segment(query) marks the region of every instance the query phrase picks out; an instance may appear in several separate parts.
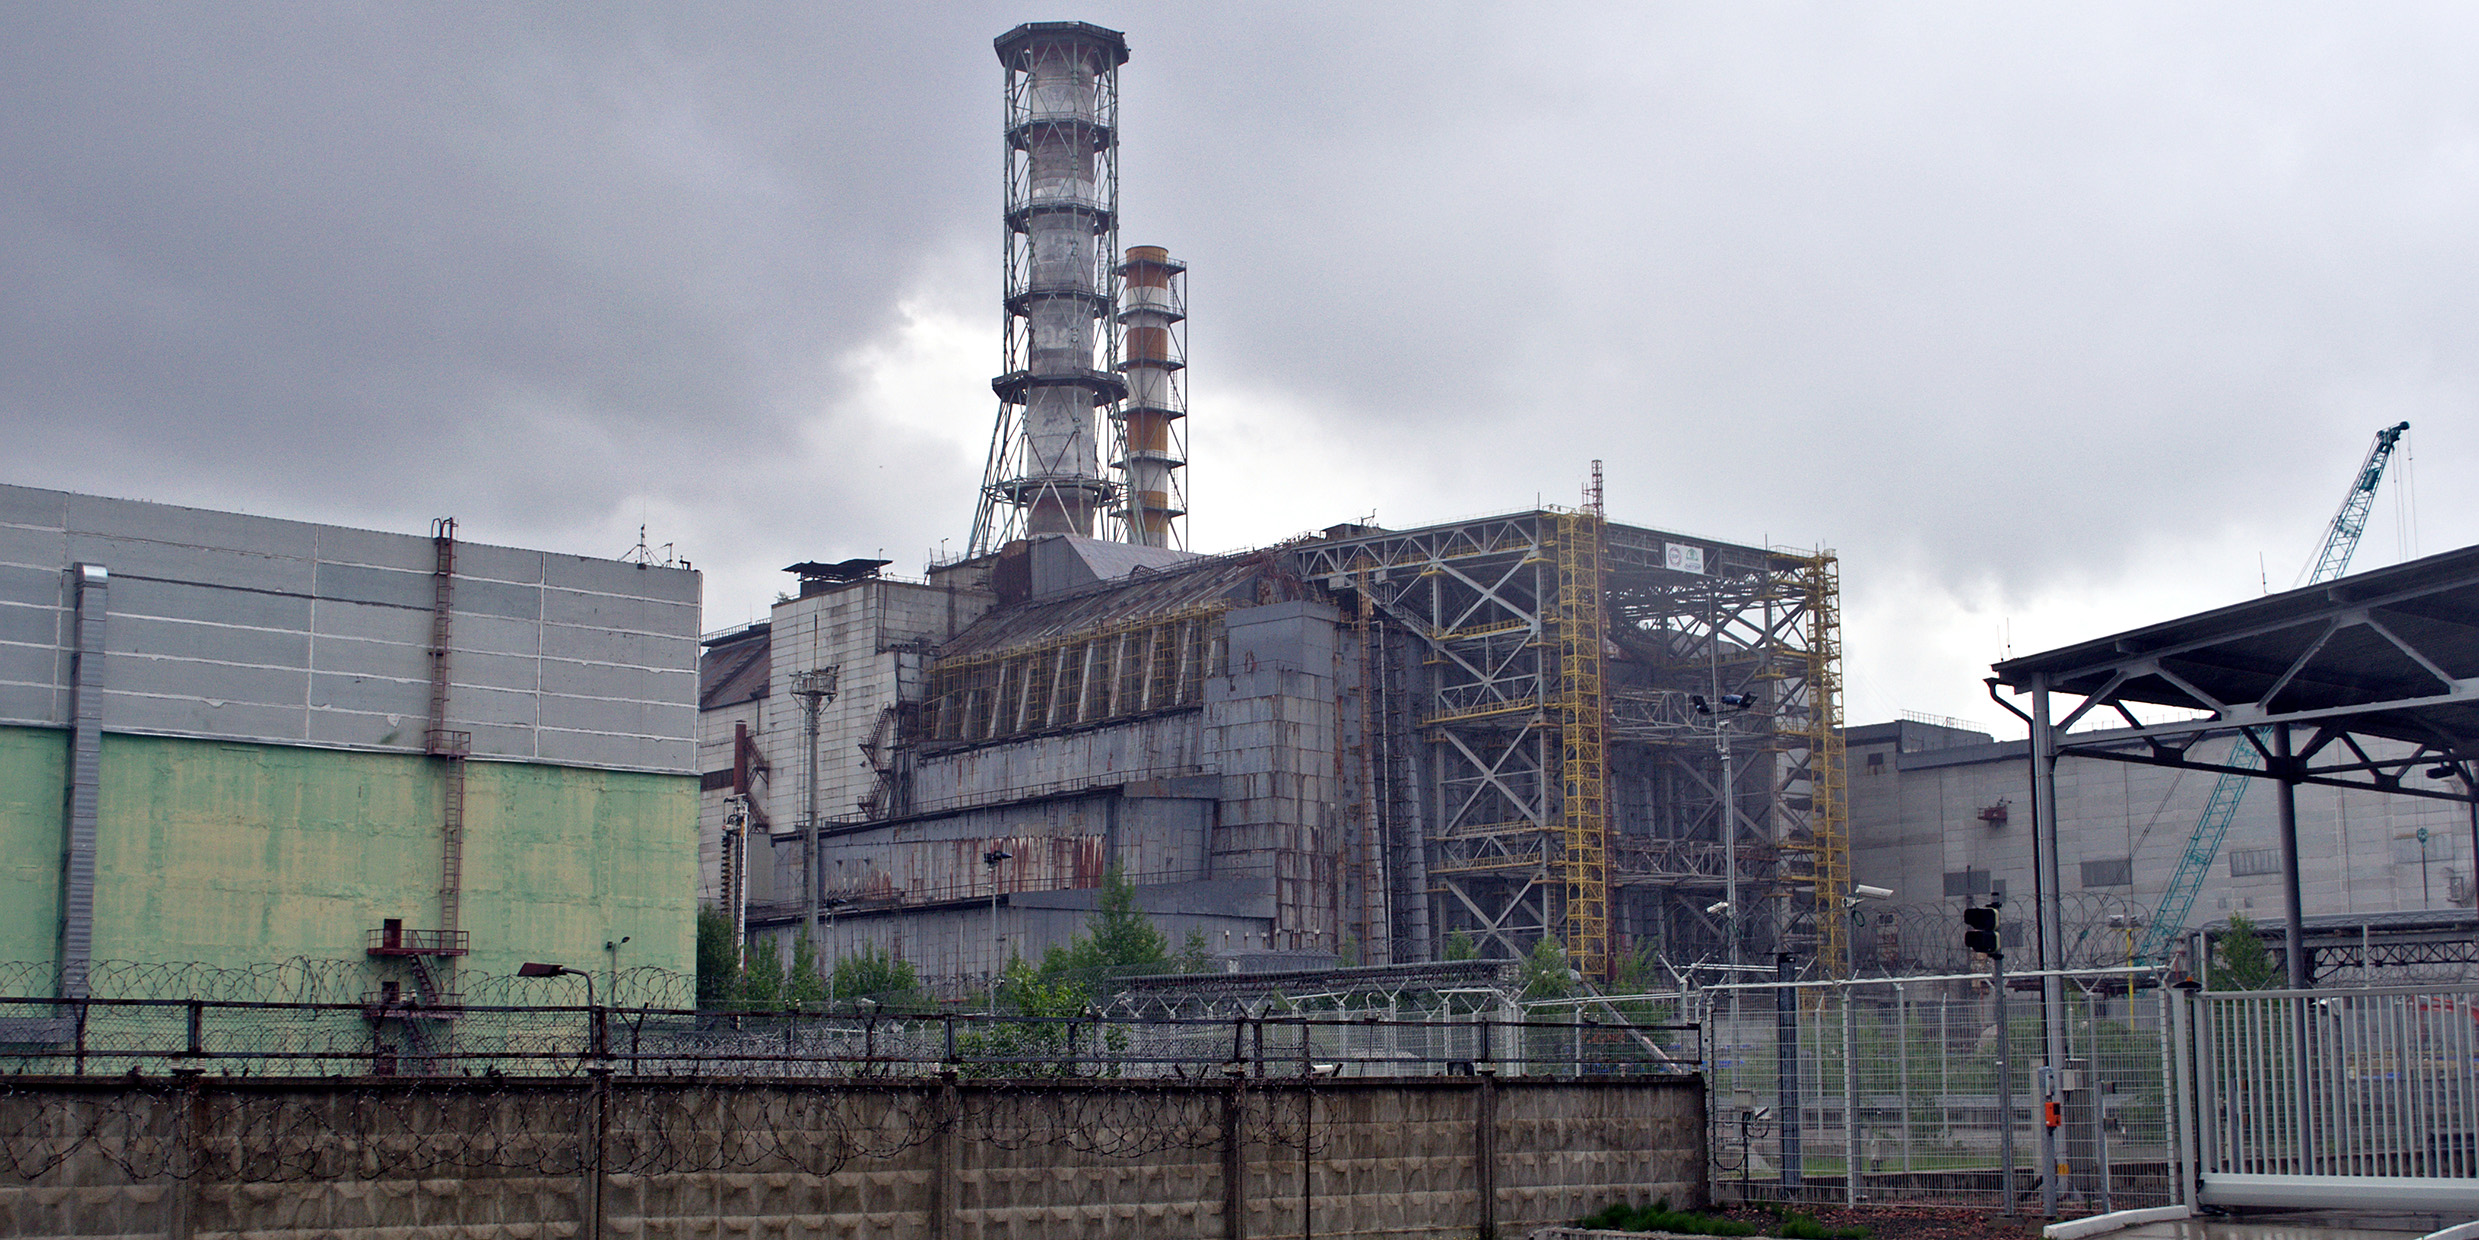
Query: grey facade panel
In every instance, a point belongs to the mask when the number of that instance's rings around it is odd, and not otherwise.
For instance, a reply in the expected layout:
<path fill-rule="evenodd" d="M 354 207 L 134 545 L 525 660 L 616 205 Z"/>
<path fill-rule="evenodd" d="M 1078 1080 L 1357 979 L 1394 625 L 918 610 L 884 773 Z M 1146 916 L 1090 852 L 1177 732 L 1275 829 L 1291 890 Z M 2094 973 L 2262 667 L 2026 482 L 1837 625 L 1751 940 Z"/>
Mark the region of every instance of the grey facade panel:
<path fill-rule="evenodd" d="M 65 684 L 65 658 L 57 648 L 31 645 L 0 644 L 0 681 L 35 684 L 58 687 Z M 46 717 L 46 722 L 67 722 Z"/>
<path fill-rule="evenodd" d="M 206 585 L 123 576 L 114 571 L 112 582 L 112 603 L 116 616 L 136 615 L 263 628 L 309 630 L 312 601 L 307 597 L 224 589 Z"/>
<path fill-rule="evenodd" d="M 530 621 L 540 618 L 543 606 L 541 588 L 533 585 L 459 577 L 454 587 L 451 609 L 459 617 L 468 615 L 496 617 Z"/>
<path fill-rule="evenodd" d="M 687 769 L 694 764 L 694 743 L 601 733 L 565 731 L 548 727 L 537 730 L 542 760 L 583 765 Z"/>
<path fill-rule="evenodd" d="M 621 632 L 546 623 L 542 629 L 544 657 L 660 668 L 695 667 L 697 644 L 693 633 L 675 636 L 636 632 Z"/>
<path fill-rule="evenodd" d="M 429 573 L 435 565 L 435 548 L 428 538 L 337 527 L 320 527 L 317 536 L 318 556 L 323 566 L 346 564 Z"/>
<path fill-rule="evenodd" d="M 543 653 L 544 638 L 541 626 L 534 621 L 458 613 L 452 619 L 451 645 L 458 653 L 473 652 L 534 656 Z M 427 646 L 427 619 L 426 615 L 424 636 L 417 640 Z"/>
<path fill-rule="evenodd" d="M 429 687 L 426 681 L 330 673 L 316 673 L 310 678 L 309 701 L 312 709 L 321 711 L 341 709 L 367 713 L 404 715 L 415 720 L 418 726 L 404 743 L 418 748 L 422 743 L 419 725 L 428 718 Z"/>
<path fill-rule="evenodd" d="M 62 643 L 62 613 L 59 609 L 46 606 L 31 606 L 0 603 L 0 643 L 25 643 L 50 647 Z"/>
<path fill-rule="evenodd" d="M 0 723 L 26 723 L 55 724 L 65 720 L 65 694 L 60 689 L 36 685 L 6 683 L 0 680 Z"/>
<path fill-rule="evenodd" d="M 316 591 L 322 599 L 386 605 L 422 612 L 426 617 L 433 604 L 434 589 L 430 573 L 374 568 L 356 564 L 322 564 L 317 568 Z"/>
<path fill-rule="evenodd" d="M 0 563 L 0 598 L 15 603 L 61 608 L 68 606 L 65 560 L 61 565 L 50 567 L 34 567 Z"/>
<path fill-rule="evenodd" d="M 308 713 L 306 738 L 309 742 L 362 748 L 401 748 L 418 747 L 423 743 L 427 722 L 426 715 L 406 712 L 383 714 L 327 709 L 314 709 Z"/>
<path fill-rule="evenodd" d="M 309 635 L 301 631 L 271 630 L 191 623 L 143 616 L 119 616 L 108 628 L 107 648 L 110 653 L 141 655 L 301 669 L 309 658 Z"/>
<path fill-rule="evenodd" d="M 316 555 L 315 526 L 287 520 L 69 493 L 67 499 L 67 528 L 72 531 L 148 540 L 172 545 L 246 551 L 306 560 Z"/>
<path fill-rule="evenodd" d="M 306 739 L 303 707 L 229 701 L 216 702 L 194 697 L 153 697 L 106 691 L 103 719 L 106 730 L 287 741 Z M 121 666 L 116 664 L 106 674 L 117 681 Z"/>
<path fill-rule="evenodd" d="M 457 552 L 457 570 L 461 577 L 524 584 L 539 584 L 542 579 L 543 552 L 471 543 L 460 543 Z"/>
<path fill-rule="evenodd" d="M 544 693 L 597 698 L 628 698 L 647 701 L 676 701 L 676 685 L 666 682 L 680 673 L 637 667 L 556 659 L 539 660 L 539 684 Z"/>
<path fill-rule="evenodd" d="M 8 722 L 61 726 L 66 569 L 77 560 L 99 563 L 112 574 L 107 728 L 244 740 L 420 749 L 429 716 L 435 545 L 429 536 L 390 534 L 0 486 L 0 681 L 23 681 L 6 699 Z M 562 742 L 574 762 L 685 773 L 693 769 L 697 662 L 696 573 L 550 556 L 562 581 L 608 594 L 561 589 L 564 609 L 582 624 L 543 625 L 545 553 L 459 542 L 453 597 L 450 726 L 474 732 L 474 756 L 532 760 L 540 754 L 542 659 L 547 651 L 606 667 L 561 666 L 558 713 L 583 739 Z M 620 744 L 594 742 L 597 733 L 649 732 Z"/>
<path fill-rule="evenodd" d="M 537 725 L 538 697 L 532 693 L 461 686 L 451 697 L 448 710 L 451 727 L 468 727 L 472 725 L 494 725 L 532 727 Z"/>
<path fill-rule="evenodd" d="M 697 637 L 697 605 L 627 598 L 552 589 L 543 591 L 543 619 L 550 624 L 581 626 L 601 630 Z"/>
<path fill-rule="evenodd" d="M 699 580 L 692 575 L 674 572 L 658 572 L 651 567 L 622 561 L 592 559 L 547 553 L 542 562 L 544 585 L 611 595 L 659 599 L 695 607 L 700 601 Z"/>
<path fill-rule="evenodd" d="M 113 690 L 125 693 L 197 698 L 211 703 L 250 703 L 302 710 L 308 695 L 307 675 L 299 669 L 263 668 L 190 660 L 118 656 L 107 659 L 108 685 Z M 287 735 L 296 735 L 300 726 L 296 719 Z M 114 726 L 119 722 L 107 715 L 106 726 Z"/>
<path fill-rule="evenodd" d="M 58 529 L 37 529 L 0 523 L 0 563 L 35 566 L 47 569 L 67 562 L 66 533 Z"/>
<path fill-rule="evenodd" d="M 311 649 L 311 666 L 314 672 L 387 677 L 427 681 L 429 674 L 429 656 L 426 647 L 400 642 L 387 642 L 321 635 Z"/>
<path fill-rule="evenodd" d="M 116 580 L 138 576 L 214 585 L 220 588 L 299 595 L 312 593 L 314 560 L 209 547 L 175 545 L 144 539 L 115 537 L 71 531 L 64 542 L 69 563 L 103 564 Z"/>
<path fill-rule="evenodd" d="M 68 493 L 0 484 L 0 523 L 64 529 L 67 521 Z"/>
<path fill-rule="evenodd" d="M 423 646 L 427 644 L 430 618 L 427 610 L 362 603 L 323 597 L 316 601 L 314 631 L 323 640 L 329 636 L 395 642 Z"/>
<path fill-rule="evenodd" d="M 531 656 L 494 654 L 457 649 L 450 657 L 450 678 L 453 686 L 532 692 L 541 686 L 541 661 Z M 426 669 L 429 656 L 427 650 L 418 651 Z"/>
<path fill-rule="evenodd" d="M 643 736 L 679 735 L 684 726 L 693 730 L 695 708 L 620 700 L 576 698 L 545 694 L 539 697 L 538 724 L 544 728 Z"/>

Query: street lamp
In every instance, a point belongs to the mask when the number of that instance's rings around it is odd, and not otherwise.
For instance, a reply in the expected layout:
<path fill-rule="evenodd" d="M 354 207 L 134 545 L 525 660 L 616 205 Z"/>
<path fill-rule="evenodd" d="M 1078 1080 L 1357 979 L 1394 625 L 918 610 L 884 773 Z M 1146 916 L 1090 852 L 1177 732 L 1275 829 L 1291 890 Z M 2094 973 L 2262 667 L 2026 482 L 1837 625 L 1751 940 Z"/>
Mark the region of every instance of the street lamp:
<path fill-rule="evenodd" d="M 526 962 L 520 965 L 518 976 L 530 978 L 546 978 L 566 975 L 581 977 L 586 984 L 589 1028 L 589 1053 L 599 1056 L 601 1052 L 599 1011 L 595 999 L 594 982 L 590 971 L 580 970 L 558 964 Z"/>
<path fill-rule="evenodd" d="M 996 1008 L 995 991 L 998 972 L 1005 962 L 998 957 L 1003 954 L 1003 938 L 999 932 L 998 912 L 999 890 L 996 871 L 999 864 L 1012 858 L 1012 854 L 1004 849 L 994 848 L 985 852 L 983 859 L 991 877 L 990 905 L 994 950 L 994 961 L 988 973 L 987 989 L 989 1010 L 994 1015 Z"/>

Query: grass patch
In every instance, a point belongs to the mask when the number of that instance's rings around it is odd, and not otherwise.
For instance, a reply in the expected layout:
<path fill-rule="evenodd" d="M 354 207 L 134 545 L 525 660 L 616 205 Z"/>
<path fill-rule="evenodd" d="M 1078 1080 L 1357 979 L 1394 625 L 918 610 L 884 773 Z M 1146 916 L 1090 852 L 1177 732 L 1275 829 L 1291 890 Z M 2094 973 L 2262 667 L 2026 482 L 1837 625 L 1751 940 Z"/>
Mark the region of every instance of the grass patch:
<path fill-rule="evenodd" d="M 1708 1213 L 1671 1210 L 1666 1199 L 1645 1207 L 1615 1203 L 1575 1221 L 1575 1226 L 1583 1229 L 1638 1232 L 1662 1232 L 1711 1236 L 1740 1237 L 1767 1234 L 1789 1240 L 1870 1240 L 1872 1233 L 1865 1227 L 1828 1227 L 1806 1213 L 1775 1207 L 1776 1224 L 1762 1231 L 1752 1224 Z"/>
<path fill-rule="evenodd" d="M 1806 1213 L 1794 1211 L 1782 1211 L 1772 1234 L 1785 1240 L 1870 1240 L 1872 1232 L 1864 1226 L 1828 1227 Z"/>
<path fill-rule="evenodd" d="M 1624 1203 L 1615 1203 L 1577 1221 L 1577 1226 L 1588 1229 L 1645 1232 L 1657 1231 L 1701 1235 L 1740 1237 L 1756 1235 L 1759 1229 L 1746 1223 L 1705 1214 L 1670 1210 L 1666 1199 L 1649 1206 L 1631 1206 Z"/>

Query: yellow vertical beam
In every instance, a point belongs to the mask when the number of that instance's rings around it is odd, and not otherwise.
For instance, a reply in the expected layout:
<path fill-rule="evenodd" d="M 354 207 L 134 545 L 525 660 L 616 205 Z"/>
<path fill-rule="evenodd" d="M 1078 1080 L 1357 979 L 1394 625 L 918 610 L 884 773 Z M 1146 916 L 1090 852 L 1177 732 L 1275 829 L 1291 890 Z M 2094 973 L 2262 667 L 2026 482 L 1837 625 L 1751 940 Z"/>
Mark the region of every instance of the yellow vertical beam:
<path fill-rule="evenodd" d="M 1609 889 L 1607 865 L 1606 696 L 1603 661 L 1603 528 L 1597 512 L 1566 512 L 1557 517 L 1558 596 L 1554 616 L 1559 663 L 1555 705 L 1561 741 L 1563 791 L 1560 824 L 1560 866 L 1565 892 L 1566 946 L 1576 967 L 1588 977 L 1607 978 L 1610 970 Z"/>

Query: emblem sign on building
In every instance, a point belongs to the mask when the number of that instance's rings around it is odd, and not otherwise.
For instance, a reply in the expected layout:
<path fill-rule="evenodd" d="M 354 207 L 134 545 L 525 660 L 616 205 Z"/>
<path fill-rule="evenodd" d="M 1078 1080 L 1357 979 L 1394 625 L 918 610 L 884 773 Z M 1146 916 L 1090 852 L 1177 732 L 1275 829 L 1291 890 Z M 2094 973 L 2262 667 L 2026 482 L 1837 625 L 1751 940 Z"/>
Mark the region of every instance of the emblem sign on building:
<path fill-rule="evenodd" d="M 1705 573 L 1704 554 L 1702 547 L 1665 542 L 1666 556 L 1666 565 L 1670 570 L 1698 574 Z"/>

